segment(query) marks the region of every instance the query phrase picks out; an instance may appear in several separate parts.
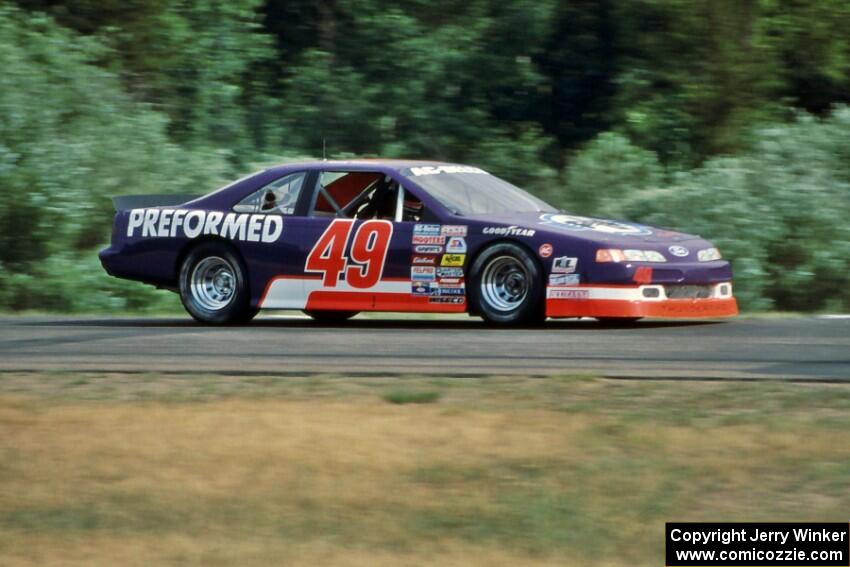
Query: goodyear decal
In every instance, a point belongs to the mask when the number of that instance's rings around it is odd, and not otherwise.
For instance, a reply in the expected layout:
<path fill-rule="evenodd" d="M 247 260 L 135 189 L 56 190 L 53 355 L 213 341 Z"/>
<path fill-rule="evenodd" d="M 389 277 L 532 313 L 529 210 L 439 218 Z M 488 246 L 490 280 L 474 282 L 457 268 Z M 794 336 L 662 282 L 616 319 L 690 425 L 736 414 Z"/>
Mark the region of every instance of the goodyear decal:
<path fill-rule="evenodd" d="M 482 234 L 488 235 L 505 236 L 515 236 L 532 237 L 536 234 L 536 230 L 513 225 L 509 226 L 490 226 L 482 228 Z"/>

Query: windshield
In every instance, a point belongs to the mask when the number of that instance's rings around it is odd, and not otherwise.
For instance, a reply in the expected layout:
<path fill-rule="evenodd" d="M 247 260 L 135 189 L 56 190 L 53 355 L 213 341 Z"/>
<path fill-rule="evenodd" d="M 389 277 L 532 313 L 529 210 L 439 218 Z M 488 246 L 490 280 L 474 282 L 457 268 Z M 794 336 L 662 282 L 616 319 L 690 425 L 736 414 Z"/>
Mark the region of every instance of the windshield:
<path fill-rule="evenodd" d="M 518 212 L 556 212 L 553 207 L 515 186 L 476 167 L 451 165 L 411 167 L 402 171 L 403 175 L 410 178 L 451 211 L 463 215 L 492 214 Z"/>

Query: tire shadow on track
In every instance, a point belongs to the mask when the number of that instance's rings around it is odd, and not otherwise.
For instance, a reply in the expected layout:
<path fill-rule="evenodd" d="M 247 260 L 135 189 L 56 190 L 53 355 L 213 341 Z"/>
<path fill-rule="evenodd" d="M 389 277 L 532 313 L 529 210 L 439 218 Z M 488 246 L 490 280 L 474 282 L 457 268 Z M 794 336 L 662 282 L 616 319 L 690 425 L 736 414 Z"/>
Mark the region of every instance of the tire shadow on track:
<path fill-rule="evenodd" d="M 15 325 L 34 327 L 98 327 L 121 328 L 185 328 L 214 329 L 289 328 L 350 330 L 365 329 L 439 330 L 491 330 L 496 331 L 529 330 L 535 331 L 558 330 L 608 331 L 649 329 L 722 325 L 725 321 L 674 320 L 651 321 L 640 321 L 632 323 L 614 323 L 591 320 L 549 320 L 537 325 L 500 326 L 486 323 L 476 317 L 467 320 L 363 319 L 355 319 L 337 323 L 320 322 L 301 317 L 282 317 L 266 318 L 260 317 L 246 324 L 218 326 L 202 324 L 188 318 L 65 318 L 14 322 Z"/>

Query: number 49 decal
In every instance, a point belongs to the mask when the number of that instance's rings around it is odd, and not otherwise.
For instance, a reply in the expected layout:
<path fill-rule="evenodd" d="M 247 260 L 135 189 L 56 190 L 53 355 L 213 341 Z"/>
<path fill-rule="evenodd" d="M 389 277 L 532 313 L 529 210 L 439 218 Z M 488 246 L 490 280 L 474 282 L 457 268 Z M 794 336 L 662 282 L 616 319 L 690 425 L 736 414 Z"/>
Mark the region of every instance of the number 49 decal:
<path fill-rule="evenodd" d="M 375 220 L 365 221 L 357 230 L 353 238 L 348 258 L 344 257 L 351 231 L 355 221 L 351 219 L 335 219 L 322 234 L 308 255 L 305 267 L 306 273 L 322 273 L 324 287 L 337 287 L 341 275 L 345 273 L 345 280 L 353 288 L 369 288 L 377 284 L 381 278 L 393 230 L 392 222 L 384 220 Z"/>

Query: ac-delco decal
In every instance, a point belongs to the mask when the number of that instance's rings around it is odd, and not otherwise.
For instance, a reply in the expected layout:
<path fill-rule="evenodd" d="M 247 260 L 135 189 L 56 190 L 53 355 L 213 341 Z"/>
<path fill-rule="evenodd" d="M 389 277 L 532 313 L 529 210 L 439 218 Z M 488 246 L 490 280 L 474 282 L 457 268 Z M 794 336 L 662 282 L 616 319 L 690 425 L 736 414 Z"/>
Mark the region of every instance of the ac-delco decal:
<path fill-rule="evenodd" d="M 139 232 L 141 237 L 171 238 L 178 237 L 195 238 L 201 235 L 214 235 L 233 240 L 268 243 L 277 241 L 281 237 L 283 226 L 283 218 L 277 215 L 238 213 L 226 213 L 215 211 L 153 208 L 149 209 L 132 209 L 129 214 L 126 236 L 132 237 Z"/>
<path fill-rule="evenodd" d="M 648 235 L 653 233 L 649 228 L 638 225 L 617 221 L 554 213 L 545 213 L 540 216 L 541 224 L 547 225 L 574 231 L 585 231 L 589 230 L 608 234 L 629 235 Z"/>
<path fill-rule="evenodd" d="M 514 236 L 533 237 L 537 230 L 520 227 L 514 225 L 505 227 L 501 226 L 491 226 L 482 228 L 482 233 L 486 235 L 509 236 Z"/>
<path fill-rule="evenodd" d="M 437 166 L 430 166 L 410 167 L 410 173 L 414 176 L 433 175 L 451 173 L 464 173 L 487 174 L 487 172 L 477 167 L 457 165 L 441 165 Z"/>
<path fill-rule="evenodd" d="M 414 235 L 425 236 L 458 236 L 463 237 L 467 236 L 467 225 L 450 225 L 428 224 L 415 224 L 413 232 Z"/>
<path fill-rule="evenodd" d="M 437 236 L 441 234 L 441 225 L 435 224 L 414 224 L 414 234 L 419 235 L 432 235 Z"/>

